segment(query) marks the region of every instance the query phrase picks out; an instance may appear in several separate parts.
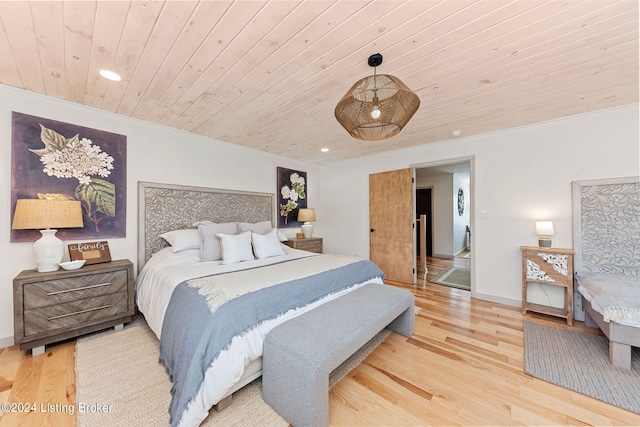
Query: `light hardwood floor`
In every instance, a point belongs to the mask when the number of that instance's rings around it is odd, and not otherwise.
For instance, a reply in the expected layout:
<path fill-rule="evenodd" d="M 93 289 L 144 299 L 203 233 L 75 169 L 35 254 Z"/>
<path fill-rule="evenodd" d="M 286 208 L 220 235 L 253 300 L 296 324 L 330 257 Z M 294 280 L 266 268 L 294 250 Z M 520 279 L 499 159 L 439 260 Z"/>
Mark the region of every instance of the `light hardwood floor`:
<path fill-rule="evenodd" d="M 432 284 L 409 286 L 396 283 L 389 284 L 413 291 L 420 309 L 416 316 L 415 334 L 409 339 L 393 333 L 359 365 L 330 390 L 330 421 L 332 426 L 512 425 L 640 425 L 640 416 L 579 394 L 535 379 L 523 373 L 523 355 L 522 316 L 519 308 L 471 299 L 469 292 Z M 75 380 L 74 363 L 75 339 L 48 347 L 44 355 L 31 358 L 30 353 L 12 347 L 0 350 L 0 402 L 18 402 L 71 404 L 75 402 Z M 37 412 L 27 414 L 4 413 L 0 418 L 0 426 L 76 426 L 75 415 Z M 429 259 L 429 278 L 448 265 L 468 266 L 468 260 L 457 259 L 451 260 Z M 564 320 L 538 315 L 526 315 L 527 319 L 566 328 Z M 577 321 L 573 328 L 596 334 Z"/>

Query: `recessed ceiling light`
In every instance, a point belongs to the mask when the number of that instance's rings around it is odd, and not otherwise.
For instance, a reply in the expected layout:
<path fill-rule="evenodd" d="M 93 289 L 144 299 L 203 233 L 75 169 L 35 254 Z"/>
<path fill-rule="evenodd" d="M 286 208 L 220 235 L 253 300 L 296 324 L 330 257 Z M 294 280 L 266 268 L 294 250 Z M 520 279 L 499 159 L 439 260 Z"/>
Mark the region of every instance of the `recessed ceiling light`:
<path fill-rule="evenodd" d="M 109 80 L 116 81 L 120 81 L 121 79 L 120 75 L 112 71 L 103 69 L 99 71 L 100 75 Z"/>
<path fill-rule="evenodd" d="M 329 148 L 324 147 L 326 148 L 321 148 L 321 150 L 319 151 L 324 152 L 328 152 L 329 150 Z"/>

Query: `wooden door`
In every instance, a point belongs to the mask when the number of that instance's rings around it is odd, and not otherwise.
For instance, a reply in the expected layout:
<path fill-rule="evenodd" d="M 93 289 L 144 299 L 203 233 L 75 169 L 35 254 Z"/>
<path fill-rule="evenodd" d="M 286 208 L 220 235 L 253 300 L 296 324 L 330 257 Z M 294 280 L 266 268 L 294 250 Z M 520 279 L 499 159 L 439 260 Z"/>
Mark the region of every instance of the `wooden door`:
<path fill-rule="evenodd" d="M 414 168 L 399 170 L 369 175 L 370 249 L 370 259 L 380 267 L 388 280 L 411 284 L 415 283 L 415 277 L 416 259 L 414 247 Z"/>

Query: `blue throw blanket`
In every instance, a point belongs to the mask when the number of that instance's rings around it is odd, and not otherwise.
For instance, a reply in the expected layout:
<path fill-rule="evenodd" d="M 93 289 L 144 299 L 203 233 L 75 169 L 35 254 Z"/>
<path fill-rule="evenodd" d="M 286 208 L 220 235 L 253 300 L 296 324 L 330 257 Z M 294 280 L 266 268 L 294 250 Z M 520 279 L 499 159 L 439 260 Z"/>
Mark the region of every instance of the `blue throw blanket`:
<path fill-rule="evenodd" d="M 229 346 L 233 338 L 243 334 L 265 321 L 274 319 L 292 309 L 303 307 L 331 294 L 384 275 L 380 269 L 370 261 L 362 260 L 348 265 L 303 278 L 261 289 L 231 300 L 223 304 L 212 314 L 204 297 L 198 294 L 198 289 L 190 286 L 185 282 L 178 285 L 174 290 L 165 315 L 162 330 L 160 348 L 160 361 L 164 364 L 172 382 L 172 401 L 169 409 L 171 426 L 177 426 L 190 401 L 200 389 L 206 371 L 219 354 Z"/>

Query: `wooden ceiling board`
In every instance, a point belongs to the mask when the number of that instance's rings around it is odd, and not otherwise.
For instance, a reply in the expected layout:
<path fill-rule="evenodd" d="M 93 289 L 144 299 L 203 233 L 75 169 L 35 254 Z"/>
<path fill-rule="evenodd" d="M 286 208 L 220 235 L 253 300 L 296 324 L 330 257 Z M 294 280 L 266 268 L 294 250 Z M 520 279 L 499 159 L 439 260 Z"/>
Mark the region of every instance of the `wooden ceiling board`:
<path fill-rule="evenodd" d="M 207 86 L 203 82 L 207 80 L 207 73 L 216 71 L 217 66 L 214 61 L 232 44 L 238 35 L 238 31 L 245 29 L 255 15 L 265 5 L 261 2 L 249 2 L 243 3 L 233 2 L 216 23 L 203 42 L 189 59 L 160 99 L 158 103 L 143 119 L 163 124 L 170 122 L 172 118 L 176 117 L 180 110 L 184 111 L 189 105 L 205 95 L 203 91 Z M 199 92 L 192 89 L 196 83 L 200 88 Z"/>
<path fill-rule="evenodd" d="M 292 35 L 286 31 L 277 31 L 283 28 L 298 25 L 295 21 L 288 25 L 281 25 L 295 18 L 294 10 L 304 8 L 302 4 L 294 2 L 276 2 L 265 5 L 253 19 L 252 31 L 242 32 L 234 41 L 216 60 L 216 69 L 202 75 L 207 77 L 199 86 L 194 84 L 193 88 L 204 93 L 196 102 L 186 104 L 185 108 L 167 125 L 186 130 L 185 125 L 194 120 L 209 106 L 218 102 L 219 96 L 235 85 L 241 78 L 268 58 L 277 48 L 283 40 L 288 40 Z M 245 48 L 251 46 L 250 50 Z"/>
<path fill-rule="evenodd" d="M 138 104 L 144 96 L 150 80 L 154 78 L 177 41 L 195 10 L 197 4 L 190 2 L 186 4 L 192 7 L 187 7 L 176 2 L 167 2 L 159 12 L 148 43 L 145 47 L 124 91 L 120 91 L 115 99 L 119 104 L 111 106 L 120 114 L 132 115 Z"/>
<path fill-rule="evenodd" d="M 121 2 L 99 2 L 97 6 L 95 24 L 91 42 L 92 44 L 88 70 L 85 105 L 115 111 L 114 107 L 109 108 L 107 104 L 103 103 L 109 87 L 116 86 L 121 87 L 125 85 L 113 83 L 98 74 L 101 69 L 111 70 L 119 73 L 127 82 L 134 74 L 129 70 L 116 67 L 115 63 L 117 56 L 122 34 L 131 5 L 130 2 L 123 1 Z"/>
<path fill-rule="evenodd" d="M 13 58 L 16 64 L 16 70 L 21 79 L 22 88 L 31 91 L 39 93 L 45 93 L 44 81 L 42 76 L 39 52 L 31 11 L 31 5 L 26 2 L 11 2 L 3 5 L 0 9 L 0 18 L 2 21 L 4 30 L 8 36 Z M 16 17 L 24 17 L 24 19 L 16 19 Z"/>
<path fill-rule="evenodd" d="M 451 129 L 462 129 L 464 137 L 638 102 L 638 0 L 533 0 L 315 1 L 158 1 L 0 1 L 0 83 L 308 162 L 321 164 L 451 139 Z M 350 137 L 334 118 L 334 106 L 354 82 L 374 72 L 366 63 L 368 56 L 379 51 L 385 58 L 377 73 L 397 76 L 420 96 L 421 107 L 400 134 L 388 140 L 363 142 Z M 120 82 L 105 81 L 96 72 L 109 67 L 123 76 Z M 330 153 L 320 153 L 321 147 L 330 147 Z"/>
<path fill-rule="evenodd" d="M 231 5 L 231 2 L 204 1 L 197 4 L 189 20 L 167 54 L 162 60 L 162 63 L 150 79 L 147 87 L 136 105 L 132 115 L 138 119 L 146 120 L 150 112 L 169 89 L 174 85 L 174 81 L 186 64 L 197 52 L 219 20 Z"/>
<path fill-rule="evenodd" d="M 63 21 L 63 12 L 60 2 L 48 2 L 43 5 L 35 8 L 31 8 L 34 28 L 33 29 L 37 42 L 40 61 L 40 70 L 43 81 L 45 94 L 54 97 L 64 97 L 66 90 L 66 83 L 64 77 L 60 74 L 60 70 L 64 69 L 64 27 L 58 24 Z"/>

